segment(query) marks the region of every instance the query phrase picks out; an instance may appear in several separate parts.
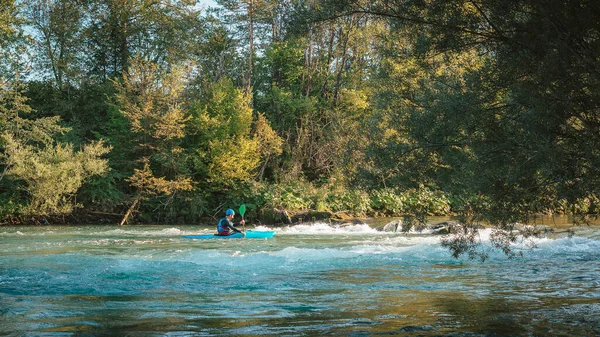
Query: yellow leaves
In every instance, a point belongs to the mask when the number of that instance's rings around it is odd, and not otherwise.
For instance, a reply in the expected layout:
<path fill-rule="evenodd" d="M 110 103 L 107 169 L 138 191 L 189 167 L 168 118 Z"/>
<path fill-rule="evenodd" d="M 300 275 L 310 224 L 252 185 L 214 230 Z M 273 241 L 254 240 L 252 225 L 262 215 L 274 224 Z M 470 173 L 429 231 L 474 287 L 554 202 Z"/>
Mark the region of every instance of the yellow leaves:
<path fill-rule="evenodd" d="M 272 129 L 268 122 L 268 121 L 262 113 L 257 114 L 257 119 L 255 123 L 255 129 L 254 136 L 257 141 L 259 151 L 262 157 L 266 157 L 272 154 L 277 155 L 281 154 L 282 152 L 283 139 Z"/>
<path fill-rule="evenodd" d="M 383 139 L 386 140 L 394 140 L 400 136 L 399 132 L 395 129 L 391 128 L 384 128 L 383 131 Z"/>
<path fill-rule="evenodd" d="M 24 210 L 24 214 L 66 214 L 71 212 L 74 206 L 73 197 L 85 180 L 94 175 L 101 175 L 108 171 L 108 161 L 100 158 L 111 150 L 107 147 L 101 142 L 93 142 L 84 146 L 81 150 L 75 151 L 72 144 L 56 142 L 52 139 L 55 133 L 63 133 L 69 129 L 59 126 L 59 117 L 52 117 L 33 119 L 20 118 L 19 113 L 27 113 L 32 110 L 27 104 L 26 100 L 18 91 L 7 86 L 0 89 L 0 125 L 2 149 L 1 157 L 6 168 L 6 175 L 16 180 L 21 180 L 25 182 L 23 189 L 31 196 L 31 202 Z"/>
<path fill-rule="evenodd" d="M 137 188 L 143 198 L 153 195 L 165 194 L 170 195 L 178 191 L 188 191 L 192 189 L 192 183 L 190 177 L 183 177 L 182 171 L 183 149 L 180 144 L 185 135 L 186 126 L 191 117 L 182 106 L 185 81 L 180 79 L 184 77 L 184 67 L 176 67 L 167 71 L 160 69 L 153 63 L 145 61 L 139 58 L 133 58 L 129 74 L 124 74 L 123 83 L 115 82 L 118 91 L 117 98 L 120 104 L 120 111 L 129 121 L 133 132 L 138 134 L 139 147 L 149 151 L 150 155 L 142 158 L 143 168 L 134 170 L 134 174 L 127 179 L 131 186 Z M 150 166 L 151 161 L 162 172 L 168 172 L 170 176 L 177 176 L 172 181 L 164 177 L 156 177 Z"/>
<path fill-rule="evenodd" d="M 110 151 L 110 147 L 105 147 L 102 142 L 94 142 L 85 146 L 79 151 L 74 151 L 73 145 L 66 143 L 59 143 L 42 147 L 36 147 L 20 143 L 9 135 L 5 134 L 7 161 L 7 175 L 23 180 L 27 183 L 25 189 L 31 196 L 31 204 L 26 208 L 25 213 L 36 214 L 63 214 L 72 212 L 73 204 L 69 201 L 86 179 L 94 175 L 100 175 L 108 171 L 108 161 L 99 157 Z"/>
<path fill-rule="evenodd" d="M 156 139 L 165 139 L 169 140 L 183 138 L 185 125 L 190 118 L 179 105 L 182 98 L 185 81 L 180 80 L 184 72 L 183 67 L 172 69 L 168 72 L 162 71 L 154 64 L 135 57 L 131 62 L 131 67 L 128 74 L 124 74 L 123 82 L 115 82 L 118 91 L 117 99 L 121 106 L 120 110 L 129 121 L 133 132 L 144 134 Z"/>
<path fill-rule="evenodd" d="M 223 78 L 207 87 L 200 101 L 189 104 L 183 94 L 183 76 L 176 71 L 165 74 L 150 63 L 136 60 L 122 83 L 116 83 L 121 113 L 129 120 L 132 131 L 136 134 L 139 148 L 143 149 L 143 168 L 137 169 L 126 181 L 138 190 L 141 198 L 162 194 L 171 195 L 178 191 L 190 191 L 193 187 L 186 166 L 187 155 L 194 153 L 196 157 L 191 159 L 197 169 L 215 187 L 231 186 L 240 182 L 248 181 L 253 178 L 262 158 L 281 153 L 282 140 L 270 127 L 263 115 L 259 114 L 253 131 L 253 111 L 251 107 L 251 96 L 235 86 L 230 79 Z M 187 154 L 181 144 L 187 133 L 191 133 L 194 143 L 187 145 L 192 149 Z M 187 111 L 187 106 L 191 106 L 191 113 Z"/>
<path fill-rule="evenodd" d="M 579 131 L 583 131 L 585 128 L 583 121 L 579 117 L 575 116 L 571 116 L 567 121 L 567 125 L 568 125 L 575 130 Z"/>
<path fill-rule="evenodd" d="M 261 159 L 273 154 L 280 154 L 282 141 L 270 127 L 267 120 L 262 114 L 258 114 L 254 126 L 254 132 L 252 132 L 252 123 L 253 111 L 250 105 L 250 96 L 234 86 L 231 80 L 224 78 L 219 81 L 210 85 L 206 93 L 201 107 L 197 112 L 192 122 L 202 141 L 197 151 L 197 161 L 196 168 L 206 170 L 209 182 L 219 188 L 223 186 L 229 186 L 252 179 Z"/>
<path fill-rule="evenodd" d="M 247 135 L 252 122 L 252 114 L 253 110 L 250 106 L 251 95 L 247 94 L 242 90 L 235 87 L 231 80 L 226 78 L 223 78 L 209 86 L 205 109 L 199 117 L 206 125 L 202 127 L 202 130 L 213 137 L 220 138 L 231 136 L 238 136 Z"/>
<path fill-rule="evenodd" d="M 179 177 L 174 180 L 168 180 L 164 177 L 155 177 L 147 160 L 146 160 L 143 169 L 135 169 L 133 175 L 127 179 L 131 186 L 135 187 L 145 196 L 162 194 L 169 195 L 179 191 L 188 191 L 192 190 L 192 183 L 190 178 L 184 177 Z"/>
<path fill-rule="evenodd" d="M 210 141 L 211 155 L 211 162 L 209 165 L 209 178 L 211 182 L 226 186 L 230 186 L 235 182 L 251 180 L 252 176 L 251 172 L 258 167 L 260 156 L 257 150 L 258 146 L 258 141 L 254 139 L 250 139 L 246 137 L 232 138 Z"/>
<path fill-rule="evenodd" d="M 341 92 L 340 99 L 340 103 L 341 107 L 345 108 L 345 109 L 354 111 L 359 110 L 366 110 L 369 106 L 368 98 L 366 92 L 359 90 L 349 89 L 343 88 Z"/>
<path fill-rule="evenodd" d="M 385 86 L 392 88 L 389 89 L 397 92 L 406 91 L 416 91 L 420 89 L 422 81 L 430 76 L 424 71 L 423 67 L 418 64 L 415 59 L 410 58 L 396 60 L 390 59 L 384 61 L 384 65 L 387 70 L 387 75 L 390 79 L 381 83 Z"/>
<path fill-rule="evenodd" d="M 157 120 L 155 121 L 154 130 L 155 131 L 152 137 L 159 139 L 163 138 L 169 140 L 177 138 L 182 138 L 185 136 L 184 129 L 187 121 L 191 120 L 191 116 L 186 116 L 179 106 L 170 106 L 167 111 L 164 115 L 158 116 Z"/>
<path fill-rule="evenodd" d="M 473 2 L 467 2 L 469 1 L 462 3 L 462 8 L 464 13 L 467 14 L 478 14 L 479 12 Z"/>

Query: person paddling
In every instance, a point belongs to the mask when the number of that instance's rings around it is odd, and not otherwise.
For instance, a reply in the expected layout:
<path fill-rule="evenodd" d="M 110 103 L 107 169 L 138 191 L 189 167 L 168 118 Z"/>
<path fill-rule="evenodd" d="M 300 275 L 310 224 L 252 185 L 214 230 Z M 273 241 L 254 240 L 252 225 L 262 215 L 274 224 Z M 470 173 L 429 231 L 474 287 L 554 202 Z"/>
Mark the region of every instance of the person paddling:
<path fill-rule="evenodd" d="M 236 233 L 241 233 L 245 235 L 245 233 L 235 228 L 233 221 L 235 214 L 234 210 L 228 208 L 225 213 L 225 217 L 220 220 L 217 226 L 217 235 L 221 236 L 225 236 L 230 235 L 232 231 Z M 241 220 L 237 225 L 245 225 L 245 220 Z"/>

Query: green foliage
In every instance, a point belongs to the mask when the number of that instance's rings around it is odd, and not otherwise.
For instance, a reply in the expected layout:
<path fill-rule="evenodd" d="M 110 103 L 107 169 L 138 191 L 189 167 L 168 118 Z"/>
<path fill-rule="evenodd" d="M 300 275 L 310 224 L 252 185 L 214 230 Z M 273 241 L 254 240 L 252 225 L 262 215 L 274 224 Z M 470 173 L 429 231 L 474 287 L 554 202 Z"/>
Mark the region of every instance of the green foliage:
<path fill-rule="evenodd" d="M 114 81 L 118 92 L 116 98 L 120 106 L 120 111 L 128 121 L 138 150 L 136 159 L 141 163 L 142 168 L 135 168 L 132 175 L 126 179 L 142 198 L 161 194 L 170 195 L 179 191 L 188 191 L 192 189 L 191 179 L 185 175 L 185 157 L 181 146 L 185 133 L 184 129 L 190 118 L 182 108 L 181 99 L 184 84 L 180 79 L 182 69 L 175 69 L 166 73 L 159 69 L 155 64 L 138 59 L 133 59 L 130 74 L 124 74 L 123 83 Z"/>
<path fill-rule="evenodd" d="M 29 205 L 21 207 L 12 207 L 11 211 L 16 209 L 25 214 L 41 215 L 52 214 L 67 214 L 71 212 L 74 204 L 72 199 L 84 182 L 91 176 L 104 174 L 108 170 L 107 161 L 99 158 L 111 150 L 100 142 L 93 142 L 85 146 L 79 151 L 74 151 L 73 145 L 54 141 L 54 135 L 67 130 L 58 124 L 58 117 L 49 117 L 34 119 L 28 119 L 20 116 L 28 114 L 32 111 L 26 100 L 17 89 L 12 89 L 7 82 L 0 91 L 0 124 L 2 153 L 1 157 L 5 175 L 10 179 L 24 182 L 23 188 L 30 197 Z"/>
<path fill-rule="evenodd" d="M 250 180 L 259 163 L 262 149 L 264 154 L 271 152 L 269 144 L 265 143 L 259 149 L 259 139 L 251 137 L 252 118 L 253 112 L 250 106 L 250 96 L 234 86 L 231 80 L 224 78 L 219 81 L 210 85 L 201 100 L 196 102 L 192 110 L 192 118 L 190 123 L 195 142 L 193 150 L 196 154 L 192 159 L 195 169 L 201 172 L 216 188 L 233 186 L 238 183 Z M 271 137 L 272 148 L 277 146 L 275 138 L 267 133 L 266 125 L 263 125 L 261 136 Z"/>
<path fill-rule="evenodd" d="M 298 184 L 294 185 L 290 184 L 291 185 L 280 185 L 270 186 L 262 192 L 264 201 L 265 199 L 264 207 L 297 211 L 309 209 L 312 204 L 312 200 L 310 198 L 310 190 L 311 186 L 307 184 Z"/>
<path fill-rule="evenodd" d="M 366 191 L 358 189 L 350 189 L 348 190 L 343 190 L 323 191 L 327 197 L 327 204 L 326 209 L 330 210 L 333 212 L 344 212 L 360 216 L 368 215 L 372 209 L 371 200 L 368 193 Z"/>
<path fill-rule="evenodd" d="M 77 191 L 88 177 L 105 173 L 108 168 L 106 160 L 98 158 L 108 152 L 109 148 L 104 147 L 100 142 L 88 144 L 81 151 L 75 152 L 72 145 L 66 144 L 46 145 L 42 148 L 21 144 L 9 136 L 5 136 L 8 169 L 6 173 L 14 179 L 23 180 L 26 184 L 25 189 L 31 197 L 31 203 L 24 209 L 23 213 L 36 215 L 59 214 L 70 214 L 73 207 L 73 197 Z"/>
<path fill-rule="evenodd" d="M 282 148 L 283 140 L 271 127 L 269 122 L 264 115 L 258 112 L 256 120 L 254 123 L 254 138 L 258 141 L 259 151 L 261 158 L 267 158 L 271 156 L 276 156 L 282 154 Z"/>
<path fill-rule="evenodd" d="M 268 70 L 276 69 L 276 78 L 273 78 L 271 83 L 265 83 L 265 85 L 289 88 L 295 91 L 300 91 L 302 83 L 301 79 L 306 70 L 303 63 L 303 55 L 302 44 L 307 42 L 300 40 L 289 40 L 287 41 L 275 42 L 270 45 L 266 52 L 264 61 Z"/>
<path fill-rule="evenodd" d="M 78 146 L 91 139 L 100 140 L 109 138 L 109 133 L 112 129 L 109 125 L 109 106 L 108 97 L 114 96 L 114 86 L 109 80 L 95 85 L 87 84 L 81 87 L 70 87 L 66 90 L 60 90 L 52 82 L 31 81 L 26 84 L 24 94 L 28 99 L 28 103 L 33 109 L 32 118 L 58 116 L 64 125 L 68 125 L 71 131 L 62 136 L 61 140 L 68 141 Z"/>
<path fill-rule="evenodd" d="M 26 21 L 21 12 L 22 2 L 13 0 L 0 0 L 0 80 L 11 79 L 15 79 L 18 81 L 27 74 L 29 66 L 29 58 L 31 55 L 31 50 L 29 47 L 32 42 L 30 38 L 26 35 L 24 27 Z"/>
<path fill-rule="evenodd" d="M 18 217 L 24 213 L 24 208 L 23 204 L 20 200 L 16 201 L 9 197 L 5 195 L 1 195 L 0 198 L 3 201 L 0 205 L 0 219 L 6 219 L 14 217 Z"/>
<path fill-rule="evenodd" d="M 2 37 L 2 41 L 4 41 L 15 33 L 16 29 L 15 29 L 14 25 L 18 23 L 18 18 L 15 14 L 17 9 L 17 6 L 14 0 L 2 0 L 0 3 L 0 8 L 2 9 L 0 12 L 0 36 Z"/>
<path fill-rule="evenodd" d="M 402 198 L 392 189 L 385 189 L 379 190 L 373 192 L 371 197 L 373 209 L 389 215 L 394 215 L 401 214 L 404 207 L 402 202 Z"/>
<path fill-rule="evenodd" d="M 390 189 L 376 190 L 371 195 L 371 201 L 373 210 L 380 212 L 387 215 L 393 215 L 395 216 L 408 214 L 427 215 L 445 215 L 450 214 L 450 200 L 444 193 L 437 191 L 432 191 L 427 188 L 420 188 L 401 191 Z"/>
<path fill-rule="evenodd" d="M 33 119 L 24 118 L 32 113 L 32 109 L 28 104 L 26 97 L 22 95 L 20 86 L 8 82 L 0 81 L 0 130 L 3 135 L 11 137 L 14 141 L 25 144 L 48 144 L 52 142 L 55 134 L 66 133 L 69 129 L 60 125 L 58 116 Z"/>
<path fill-rule="evenodd" d="M 599 133 L 596 110 L 598 94 L 585 89 L 598 85 L 600 78 L 593 65 L 597 61 L 599 40 L 589 36 L 599 30 L 590 15 L 595 4 L 566 1 L 498 1 L 483 2 L 414 2 L 374 3 L 366 9 L 359 1 L 329 4 L 326 9 L 348 13 L 364 12 L 386 17 L 397 32 L 409 38 L 407 43 L 392 43 L 386 46 L 386 53 L 392 56 L 383 78 L 384 100 L 378 101 L 398 120 L 389 127 L 399 135 L 384 163 L 392 168 L 394 182 L 410 181 L 441 186 L 463 201 L 476 203 L 466 206 L 477 218 L 486 220 L 501 230 L 491 239 L 506 253 L 510 252 L 509 244 L 516 238 L 511 234 L 516 221 L 526 222 L 535 212 L 561 212 L 560 199 L 572 204 L 596 194 L 600 185 L 597 146 Z M 454 247 L 458 255 L 468 250 L 473 234 L 465 229 Z M 381 155 L 380 147 L 374 154 Z"/>
<path fill-rule="evenodd" d="M 344 213 L 356 216 L 369 216 L 374 215 L 397 216 L 417 214 L 422 216 L 437 215 L 450 215 L 450 200 L 444 193 L 432 191 L 426 188 L 402 191 L 391 189 L 374 190 L 369 192 L 362 189 L 340 187 L 327 184 L 317 188 L 310 182 L 291 181 L 286 184 L 255 184 L 250 189 L 250 193 L 241 199 L 247 200 L 260 209 L 277 209 L 295 212 L 314 210 L 321 212 Z"/>
<path fill-rule="evenodd" d="M 94 211 L 112 212 L 117 207 L 127 198 L 124 192 L 118 188 L 118 184 L 121 174 L 110 167 L 106 174 L 92 176 L 84 182 L 77 195 L 77 199 L 84 209 Z M 110 166 L 110 153 L 104 156 L 107 160 L 109 165 Z"/>
<path fill-rule="evenodd" d="M 84 37 L 81 28 L 83 24 L 85 12 L 84 7 L 72 1 L 56 0 L 42 2 L 36 1 L 26 2 L 26 15 L 31 24 L 30 29 L 35 30 L 38 35 L 37 53 L 35 60 L 39 65 L 38 69 L 48 69 L 49 71 L 46 75 L 50 78 L 54 86 L 62 91 L 72 86 L 77 82 L 81 82 L 80 53 L 81 41 Z"/>

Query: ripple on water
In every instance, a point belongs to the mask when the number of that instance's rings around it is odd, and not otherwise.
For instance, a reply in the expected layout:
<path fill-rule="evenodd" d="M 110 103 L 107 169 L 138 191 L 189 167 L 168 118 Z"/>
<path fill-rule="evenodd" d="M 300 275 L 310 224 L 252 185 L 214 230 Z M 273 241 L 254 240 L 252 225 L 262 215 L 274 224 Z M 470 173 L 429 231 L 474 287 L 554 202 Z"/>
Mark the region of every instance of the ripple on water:
<path fill-rule="evenodd" d="M 142 334 L 173 335 L 366 335 L 389 334 L 434 336 L 439 335 L 599 335 L 600 243 L 593 236 L 539 240 L 534 250 L 523 249 L 524 257 L 511 260 L 494 251 L 486 262 L 453 259 L 439 243 L 439 236 L 381 233 L 362 226 L 332 228 L 322 224 L 316 226 L 281 228 L 272 240 L 183 240 L 180 235 L 210 232 L 214 229 L 197 227 L 169 228 L 154 226 L 55 228 L 47 232 L 25 228 L 2 229 L 0 263 L 0 331 L 15 335 L 29 335 L 86 333 L 108 335 Z M 489 242 L 484 242 L 482 249 L 490 249 Z"/>

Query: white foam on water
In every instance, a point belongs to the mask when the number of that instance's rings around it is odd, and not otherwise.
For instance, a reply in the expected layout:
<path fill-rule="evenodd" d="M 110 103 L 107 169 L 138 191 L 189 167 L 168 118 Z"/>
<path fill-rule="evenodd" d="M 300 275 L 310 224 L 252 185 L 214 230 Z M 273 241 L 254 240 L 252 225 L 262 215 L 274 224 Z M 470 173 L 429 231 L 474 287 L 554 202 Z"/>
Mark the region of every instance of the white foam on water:
<path fill-rule="evenodd" d="M 165 228 L 160 230 L 148 229 L 114 229 L 106 231 L 94 233 L 91 234 L 98 235 L 103 234 L 113 236 L 130 236 L 128 235 L 137 236 L 151 236 L 162 237 L 177 236 L 184 235 L 184 231 L 178 228 Z"/>
<path fill-rule="evenodd" d="M 365 224 L 349 225 L 330 225 L 326 223 L 315 223 L 306 225 L 302 224 L 284 227 L 276 230 L 278 235 L 336 235 L 343 234 L 341 235 L 356 234 L 381 234 L 383 233 Z"/>
<path fill-rule="evenodd" d="M 376 255 L 402 253 L 410 250 L 412 246 L 407 246 L 385 245 L 361 245 L 352 247 L 351 251 L 357 254 L 364 255 Z"/>
<path fill-rule="evenodd" d="M 210 250 L 206 250 L 178 251 L 178 255 L 170 257 L 171 260 L 175 260 L 179 262 L 185 262 L 192 263 L 196 265 L 208 265 L 206 266 L 215 265 L 224 265 L 231 264 L 235 258 L 242 258 L 245 256 L 239 251 L 229 251 L 212 249 Z"/>
<path fill-rule="evenodd" d="M 94 246 L 112 246 L 110 245 L 119 246 L 146 245 L 159 243 L 161 240 L 151 239 L 135 239 L 101 239 L 84 241 L 80 240 L 74 242 L 82 244 L 86 244 Z"/>
<path fill-rule="evenodd" d="M 184 235 L 194 235 L 211 234 L 215 232 L 215 230 L 211 228 L 189 227 L 178 228 L 174 227 L 165 228 L 156 226 L 150 227 L 143 226 L 139 227 L 133 227 L 104 230 L 88 232 L 84 235 L 86 235 L 116 237 L 144 237 L 167 238 L 171 238 L 180 237 Z"/>
<path fill-rule="evenodd" d="M 600 241 L 592 237 L 580 236 L 577 234 L 571 237 L 560 237 L 544 236 L 540 237 L 518 238 L 516 242 L 511 244 L 514 248 L 531 249 L 529 248 L 540 249 L 560 249 L 566 251 L 579 251 L 583 252 L 588 251 L 600 251 Z M 477 234 L 479 243 L 490 243 L 492 240 L 493 234 L 495 230 L 490 228 L 483 229 L 480 229 Z M 440 236 L 445 239 L 450 239 L 454 236 L 450 234 L 448 235 Z"/>
<path fill-rule="evenodd" d="M 283 257 L 289 260 L 324 260 L 340 258 L 349 258 L 357 255 L 357 253 L 352 251 L 348 250 L 333 248 L 305 248 L 291 247 L 287 247 L 278 251 L 268 252 L 267 255 L 281 257 Z"/>
<path fill-rule="evenodd" d="M 0 232 L 0 236 L 6 237 L 15 236 L 22 236 L 27 235 L 20 231 L 12 232 L 8 232 L 4 231 L 6 232 Z"/>
<path fill-rule="evenodd" d="M 532 240 L 538 248 L 543 249 L 552 249 L 556 251 L 571 252 L 593 252 L 597 253 L 600 252 L 600 241 L 593 239 L 582 237 L 575 236 L 570 238 L 560 238 L 556 239 L 548 238 L 537 238 Z"/>
<path fill-rule="evenodd" d="M 8 231 L 0 232 L 0 237 L 5 237 L 28 236 L 46 236 L 54 234 L 54 230 L 39 229 L 32 227 L 20 227 L 23 228 L 24 232 L 20 230 L 12 231 Z"/>

